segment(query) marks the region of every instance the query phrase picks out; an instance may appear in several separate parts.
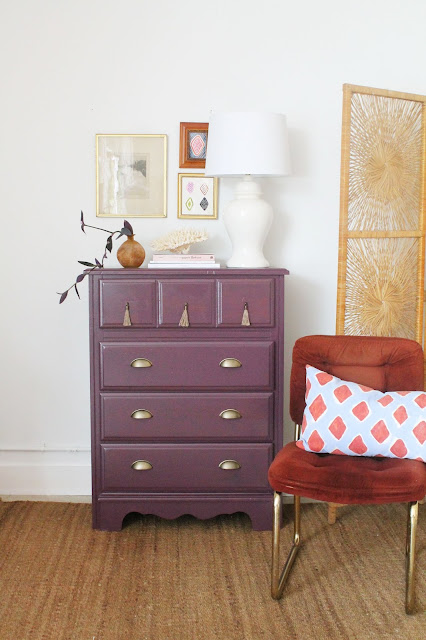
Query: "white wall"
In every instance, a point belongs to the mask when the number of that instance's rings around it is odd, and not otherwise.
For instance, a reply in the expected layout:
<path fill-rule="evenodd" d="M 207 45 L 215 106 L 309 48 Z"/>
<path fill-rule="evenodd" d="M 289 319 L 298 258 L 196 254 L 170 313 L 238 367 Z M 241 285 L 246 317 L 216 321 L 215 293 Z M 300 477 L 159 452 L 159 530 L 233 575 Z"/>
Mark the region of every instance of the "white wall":
<path fill-rule="evenodd" d="M 87 284 L 82 285 L 82 301 L 73 296 L 60 306 L 55 292 L 64 290 L 80 271 L 76 261 L 101 255 L 104 238 L 98 231 L 82 235 L 79 226 L 80 208 L 92 225 L 111 221 L 95 218 L 95 133 L 166 133 L 168 137 L 168 219 L 131 219 L 138 239 L 148 250 L 152 239 L 181 224 L 176 218 L 179 133 L 179 121 L 207 121 L 211 110 L 270 110 L 287 114 L 294 175 L 264 183 L 266 195 L 275 207 L 275 220 L 265 248 L 272 265 L 289 268 L 286 297 L 286 361 L 296 338 L 307 333 L 334 333 L 336 297 L 342 83 L 348 83 L 425 94 L 426 4 L 423 0 L 182 0 L 0 0 L 0 185 L 2 226 L 1 267 L 1 353 L 0 494 L 81 494 L 90 493 L 90 429 Z M 225 260 L 231 248 L 219 214 L 232 192 L 232 181 L 221 181 L 218 220 L 202 224 L 211 234 L 204 248 Z M 286 438 L 292 428 L 287 420 Z"/>

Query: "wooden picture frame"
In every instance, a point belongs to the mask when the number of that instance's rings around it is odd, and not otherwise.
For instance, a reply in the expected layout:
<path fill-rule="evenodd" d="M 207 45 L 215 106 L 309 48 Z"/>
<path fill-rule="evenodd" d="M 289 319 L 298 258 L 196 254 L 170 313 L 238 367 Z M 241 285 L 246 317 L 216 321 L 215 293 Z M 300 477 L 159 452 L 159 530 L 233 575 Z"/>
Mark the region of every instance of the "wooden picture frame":
<path fill-rule="evenodd" d="M 180 122 L 180 140 L 179 163 L 179 168 L 204 168 L 205 164 L 208 134 L 208 123 L 184 122 Z"/>
<path fill-rule="evenodd" d="M 215 177 L 207 177 L 201 173 L 182 173 L 178 175 L 178 218 L 183 219 L 217 219 L 217 197 L 218 179 Z"/>
<path fill-rule="evenodd" d="M 166 217 L 167 183 L 167 136 L 163 134 L 96 134 L 96 217 Z"/>

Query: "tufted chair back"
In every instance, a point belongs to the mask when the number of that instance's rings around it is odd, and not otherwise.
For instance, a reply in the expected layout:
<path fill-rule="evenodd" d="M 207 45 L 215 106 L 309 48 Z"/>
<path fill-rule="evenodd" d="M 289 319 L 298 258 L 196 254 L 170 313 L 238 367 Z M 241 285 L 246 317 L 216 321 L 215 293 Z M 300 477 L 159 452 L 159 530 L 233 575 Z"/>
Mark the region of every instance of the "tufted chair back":
<path fill-rule="evenodd" d="M 365 385 L 383 392 L 388 391 L 400 391 L 423 390 L 423 369 L 424 365 L 422 348 L 416 342 L 402 338 L 384 337 L 312 335 L 301 338 L 295 342 L 293 353 L 293 362 L 290 383 L 290 414 L 295 424 L 301 424 L 305 405 L 305 386 L 306 372 L 305 368 L 307 364 L 345 380 Z"/>

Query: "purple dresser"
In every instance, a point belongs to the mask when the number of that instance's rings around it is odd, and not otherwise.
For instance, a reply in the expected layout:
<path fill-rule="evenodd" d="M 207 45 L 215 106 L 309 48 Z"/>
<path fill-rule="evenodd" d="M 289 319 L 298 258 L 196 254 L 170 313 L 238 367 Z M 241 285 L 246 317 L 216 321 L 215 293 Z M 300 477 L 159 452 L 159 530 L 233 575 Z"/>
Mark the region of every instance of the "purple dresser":
<path fill-rule="evenodd" d="M 90 321 L 93 495 L 93 527 L 105 530 L 120 530 L 126 513 L 135 512 L 172 518 L 188 513 L 202 519 L 225 513 L 244 512 L 250 516 L 254 530 L 272 529 L 272 494 L 267 481 L 268 466 L 282 444 L 283 412 L 283 339 L 284 277 L 288 272 L 283 269 L 221 269 L 217 270 L 181 269 L 102 269 L 90 273 Z M 186 304 L 189 326 L 178 326 Z M 245 307 L 248 313 L 250 325 L 242 324 Z"/>

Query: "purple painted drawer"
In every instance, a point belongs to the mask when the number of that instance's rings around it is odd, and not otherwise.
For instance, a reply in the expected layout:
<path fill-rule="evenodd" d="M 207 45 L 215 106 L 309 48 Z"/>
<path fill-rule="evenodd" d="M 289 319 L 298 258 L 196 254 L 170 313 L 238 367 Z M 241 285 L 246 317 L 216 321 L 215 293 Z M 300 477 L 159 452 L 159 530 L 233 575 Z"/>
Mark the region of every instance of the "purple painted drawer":
<path fill-rule="evenodd" d="M 255 393 L 235 394 L 226 392 L 218 394 L 171 393 L 143 394 L 101 394 L 102 440 L 134 439 L 151 439 L 155 440 L 168 439 L 180 440 L 189 439 L 196 441 L 208 440 L 247 441 L 264 441 L 272 438 L 273 413 L 273 393 Z"/>
<path fill-rule="evenodd" d="M 232 490 L 236 491 L 268 489 L 267 472 L 272 459 L 272 444 L 230 444 L 186 445 L 182 444 L 146 445 L 101 445 L 102 491 L 123 492 L 175 491 L 190 490 L 200 492 L 207 490 L 214 491 Z M 227 466 L 226 461 L 235 461 L 241 467 L 236 469 L 222 468 L 218 465 Z"/>
<path fill-rule="evenodd" d="M 156 307 L 155 300 L 155 280 L 144 280 L 126 279 L 124 278 L 119 280 L 108 280 L 100 282 L 100 326 L 105 328 L 110 327 L 122 327 L 127 303 L 129 306 L 129 310 L 132 326 L 141 327 L 156 326 L 156 320 L 155 311 Z"/>
<path fill-rule="evenodd" d="M 241 323 L 245 305 L 247 304 L 251 326 L 266 327 L 270 327 L 274 326 L 274 278 L 244 279 L 245 278 L 231 279 L 219 278 L 217 283 L 218 291 L 218 324 L 224 326 L 241 326 Z"/>
<path fill-rule="evenodd" d="M 101 385 L 102 389 L 127 387 L 136 388 L 188 388 L 219 387 L 227 389 L 236 388 L 271 388 L 273 384 L 274 358 L 274 343 L 269 341 L 257 341 L 249 342 L 235 341 L 231 343 L 223 342 L 169 342 L 100 343 L 101 371 Z"/>
<path fill-rule="evenodd" d="M 215 298 L 215 285 L 214 280 L 199 280 L 195 279 L 175 280 L 158 280 L 159 309 L 159 322 L 160 326 L 169 327 L 178 327 L 185 305 L 188 305 L 187 310 L 191 327 L 215 326 L 215 314 L 216 309 Z"/>

